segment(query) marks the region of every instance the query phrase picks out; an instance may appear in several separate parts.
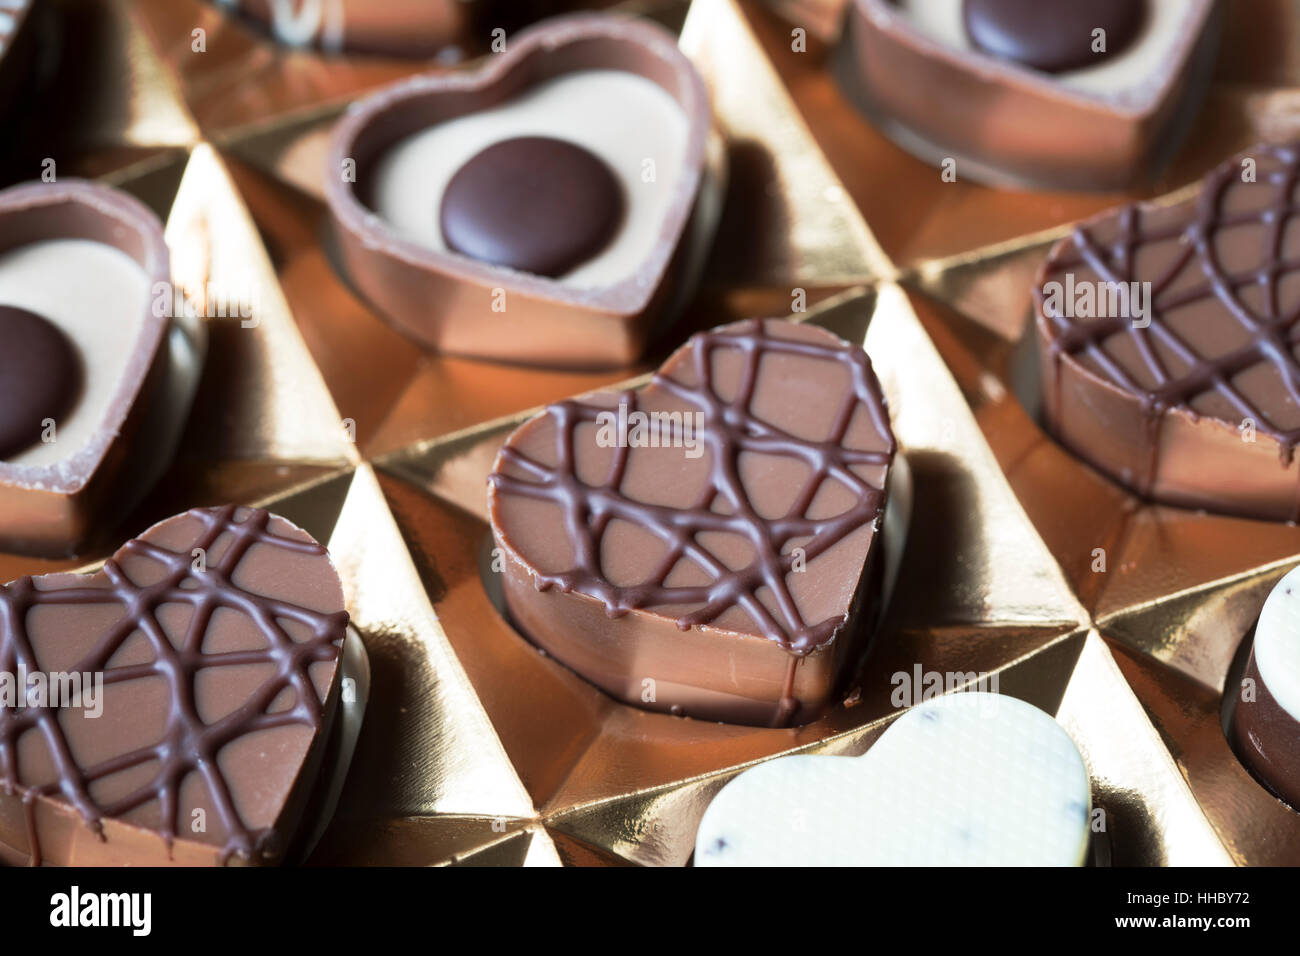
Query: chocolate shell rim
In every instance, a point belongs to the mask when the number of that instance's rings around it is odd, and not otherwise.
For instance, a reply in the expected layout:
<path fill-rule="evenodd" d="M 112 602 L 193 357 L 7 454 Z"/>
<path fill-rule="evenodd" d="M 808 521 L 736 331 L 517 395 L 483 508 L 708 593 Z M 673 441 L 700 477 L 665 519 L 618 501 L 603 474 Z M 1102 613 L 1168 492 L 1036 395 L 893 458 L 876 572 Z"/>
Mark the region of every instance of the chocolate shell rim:
<path fill-rule="evenodd" d="M 707 145 L 712 126 L 712 110 L 704 81 L 671 34 L 651 22 L 620 15 L 582 14 L 551 18 L 525 30 L 509 41 L 506 52 L 494 55 L 475 71 L 447 74 L 424 74 L 400 81 L 350 106 L 332 131 L 325 167 L 325 199 L 338 226 L 360 237 L 367 246 L 409 268 L 443 274 L 465 283 L 502 285 L 542 300 L 583 309 L 603 309 L 632 319 L 648 307 L 686 233 L 707 162 Z M 437 251 L 403 237 L 356 196 L 356 184 L 344 182 L 338 172 L 353 155 L 353 146 L 380 115 L 446 93 L 471 93 L 496 87 L 533 57 L 549 57 L 565 45 L 585 41 L 603 41 L 612 46 L 634 44 L 665 64 L 681 82 L 685 103 L 672 90 L 666 90 L 686 116 L 688 132 L 681 174 L 668 202 L 656 247 L 629 277 L 609 285 L 578 289 L 564 282 L 481 262 L 453 252 Z"/>
<path fill-rule="evenodd" d="M 1034 334 L 1035 345 L 1051 348 L 1059 338 L 1043 310 L 1043 288 L 1049 273 L 1058 263 L 1058 253 L 1072 243 L 1076 232 L 1112 218 L 1125 208 L 1133 207 L 1142 215 L 1193 202 L 1199 193 L 1199 187 L 1191 196 L 1184 196 L 1182 189 L 1173 195 L 1179 197 L 1175 202 L 1158 199 L 1117 205 L 1071 224 L 1065 234 L 1051 242 L 1044 260 L 1035 271 L 1033 285 Z M 1126 389 L 1100 375 L 1068 353 L 1062 351 L 1056 360 L 1070 365 L 1072 371 L 1086 379 L 1090 386 L 1102 388 L 1117 398 L 1138 406 L 1140 411 L 1149 393 Z M 1239 434 L 1239 426 L 1212 414 L 1197 412 L 1183 403 L 1168 404 L 1155 413 L 1147 412 L 1154 419 L 1163 420 L 1171 416 L 1179 417 L 1195 429 L 1218 428 L 1233 435 Z M 1265 430 L 1255 435 L 1257 443 L 1277 450 L 1281 454 L 1284 445 Z M 1161 502 L 1194 511 L 1201 509 Z M 1150 498 L 1133 489 L 1144 501 Z M 1046 431 L 1055 438 L 1054 429 L 1047 427 Z M 1249 514 L 1241 516 L 1263 520 Z M 1047 425 L 1045 417 L 1039 426 Z M 1232 511 L 1215 513 L 1236 514 Z"/>
<path fill-rule="evenodd" d="M 119 382 L 90 440 L 71 455 L 47 465 L 23 465 L 0 461 L 0 484 L 67 495 L 76 494 L 89 484 L 118 436 L 129 413 L 139 399 L 151 369 L 172 324 L 169 312 L 158 314 L 152 305 L 158 283 L 170 284 L 170 254 L 164 238 L 163 225 L 154 212 L 136 198 L 117 189 L 86 180 L 70 179 L 51 183 L 35 182 L 22 184 L 0 192 L 0 224 L 8 217 L 35 213 L 44 208 L 66 205 L 79 206 L 111 226 L 115 237 L 124 230 L 141 242 L 143 262 L 117 243 L 73 231 L 43 238 L 88 239 L 120 249 L 142 268 L 150 282 L 150 292 L 142 304 L 144 319 L 119 378 Z M 5 246 L 0 251 L 8 251 L 19 246 Z"/>
<path fill-rule="evenodd" d="M 894 448 L 884 479 L 884 497 L 871 548 L 879 548 L 883 561 L 881 585 L 877 600 L 880 621 L 888 607 L 900 568 L 912 514 L 913 482 L 905 451 L 893 434 L 893 421 L 890 415 L 890 430 Z M 499 493 L 495 484 L 489 483 L 486 496 L 486 515 L 492 540 L 507 556 L 525 569 L 536 587 L 539 571 L 500 528 L 496 519 Z M 505 427 L 500 447 L 495 454 L 489 474 L 500 473 L 505 450 L 514 436 L 541 423 L 549 413 L 549 405 L 519 419 L 500 423 Z M 712 622 L 692 624 L 689 629 L 711 639 L 767 641 L 781 646 L 780 642 L 769 636 L 720 627 Z M 571 400 L 581 401 L 596 396 L 608 396 L 649 387 L 658 371 L 571 396 Z M 830 637 L 801 654 L 782 648 L 794 657 L 814 656 L 830 650 L 851 621 L 852 615 L 847 612 Z M 489 593 L 489 600 L 513 631 L 530 644 L 536 644 L 530 636 L 506 614 L 504 604 L 499 608 Z M 812 327 L 826 332 L 848 347 L 866 351 L 864 346 L 845 339 L 833 331 L 812 322 Z M 626 610 L 627 616 L 661 618 L 665 617 L 645 607 Z M 604 606 L 601 599 L 574 589 L 568 596 Z M 690 345 L 688 340 L 663 361 L 664 366 Z M 890 408 L 882 387 L 881 396 L 887 416 Z M 791 321 L 784 318 L 769 318 L 762 321 Z M 864 558 L 864 572 L 870 556 L 870 550 Z M 860 575 L 854 593 L 863 583 Z M 724 328 L 740 323 L 728 323 L 716 328 Z"/>
<path fill-rule="evenodd" d="M 1219 0 L 1188 0 L 1189 6 L 1179 27 L 1179 35 L 1168 54 L 1148 76 L 1156 78 L 1155 83 L 1140 83 L 1134 88 L 1115 94 L 1093 93 L 1070 87 L 1059 81 L 1060 74 L 1047 74 L 1019 64 L 994 57 L 976 48 L 956 50 L 937 40 L 911 22 L 909 17 L 887 0 L 852 0 L 854 11 L 882 32 L 913 47 L 920 53 L 974 73 L 981 80 L 1019 85 L 1042 97 L 1067 103 L 1074 107 L 1134 118 L 1143 117 L 1155 111 L 1167 96 L 1204 30 L 1211 26 L 1211 14 Z"/>

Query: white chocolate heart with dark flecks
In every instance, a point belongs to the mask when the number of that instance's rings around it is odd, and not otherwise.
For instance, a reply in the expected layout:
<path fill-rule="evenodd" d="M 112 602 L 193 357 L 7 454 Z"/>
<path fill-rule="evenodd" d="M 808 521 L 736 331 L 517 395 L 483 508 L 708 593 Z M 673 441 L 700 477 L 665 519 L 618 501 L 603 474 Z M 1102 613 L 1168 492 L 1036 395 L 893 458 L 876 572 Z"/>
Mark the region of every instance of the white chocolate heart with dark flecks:
<path fill-rule="evenodd" d="M 1018 699 L 990 693 L 957 693 L 930 700 L 904 713 L 862 757 L 797 755 L 765 762 L 737 776 L 721 790 L 700 821 L 695 854 L 696 866 L 905 865 L 971 865 L 1070 866 L 1082 864 L 1089 844 L 1090 790 L 1087 768 L 1070 737 L 1048 714 Z"/>

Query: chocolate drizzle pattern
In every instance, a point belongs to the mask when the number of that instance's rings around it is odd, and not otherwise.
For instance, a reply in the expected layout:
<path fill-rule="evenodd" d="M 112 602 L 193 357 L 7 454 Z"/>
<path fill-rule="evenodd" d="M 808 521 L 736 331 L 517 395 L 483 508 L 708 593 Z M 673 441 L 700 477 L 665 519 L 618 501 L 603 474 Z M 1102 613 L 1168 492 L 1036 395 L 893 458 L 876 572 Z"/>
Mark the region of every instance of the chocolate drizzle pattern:
<path fill-rule="evenodd" d="M 234 583 L 237 568 L 255 545 L 303 555 L 327 555 L 325 548 L 309 538 L 286 537 L 271 530 L 268 511 L 227 506 L 187 512 L 203 526 L 190 545 L 176 552 L 139 538 L 127 542 L 117 555 L 143 558 L 160 566 L 162 572 L 155 584 L 137 585 L 114 558 L 105 562 L 102 572 L 110 586 L 39 589 L 29 576 L 0 587 L 0 668 L 13 674 L 20 665 L 29 674 L 41 670 L 25 623 L 32 608 L 117 603 L 126 613 L 99 637 L 91 651 L 69 671 L 103 673 L 104 686 L 156 677 L 164 679 L 170 690 L 163 738 L 92 766 L 78 765 L 53 705 L 0 710 L 0 785 L 8 795 L 18 791 L 27 809 L 33 866 L 41 862 L 35 839 L 33 802 L 40 797 L 61 796 L 102 839 L 102 820 L 124 814 L 155 800 L 160 804 L 162 824 L 157 831 L 170 851 L 178 834 L 181 786 L 192 772 L 201 776 L 228 837 L 221 858 L 226 863 L 234 854 L 249 860 L 275 849 L 272 829 L 249 830 L 237 811 L 230 784 L 216 760 L 221 749 L 233 741 L 262 730 L 299 723 L 319 733 L 324 721 L 323 704 L 307 671 L 313 663 L 337 660 L 348 619 L 347 612 L 321 613 L 295 603 L 255 594 Z M 251 690 L 244 703 L 212 723 L 204 723 L 197 710 L 195 681 L 202 669 L 270 663 L 276 672 Z M 266 639 L 265 649 L 204 654 L 202 648 L 215 612 L 223 608 L 244 615 Z M 18 740 L 29 731 L 42 734 L 57 770 L 58 780 L 44 786 L 23 785 L 18 757 Z M 121 799 L 102 803 L 91 794 L 97 780 L 156 760 L 154 777 Z M 172 644 L 158 619 L 158 611 L 167 604 L 187 604 L 193 612 L 180 647 Z M 110 667 L 106 666 L 129 637 L 143 633 L 155 656 L 149 663 Z M 196 571 L 192 548 L 207 552 L 225 535 L 230 541 L 219 559 Z M 268 709 L 286 687 L 296 691 L 294 706 L 268 714 Z M 281 621 L 297 622 L 309 635 L 302 641 L 291 638 Z"/>
<path fill-rule="evenodd" d="M 1199 419 L 1191 404 L 1197 397 L 1214 391 L 1279 445 L 1283 464 L 1289 464 L 1300 439 L 1300 428 L 1282 428 L 1266 408 L 1244 396 L 1232 380 L 1258 364 L 1272 365 L 1290 402 L 1300 405 L 1300 366 L 1294 352 L 1300 341 L 1300 308 L 1283 309 L 1278 290 L 1284 279 L 1300 271 L 1300 249 L 1288 255 L 1287 228 L 1300 210 L 1293 195 L 1300 178 L 1300 149 L 1295 145 L 1260 146 L 1249 154 L 1256 160 L 1257 182 L 1243 182 L 1240 158 L 1228 161 L 1207 175 L 1187 218 L 1154 228 L 1147 223 L 1151 213 L 1138 204 L 1125 207 L 1117 214 L 1118 228 L 1113 239 L 1101 241 L 1087 223 L 1077 228 L 1069 241 L 1056 248 L 1044 271 L 1044 278 L 1084 266 L 1105 282 L 1151 281 L 1151 307 L 1148 327 L 1138 327 L 1127 314 L 1086 320 L 1066 318 L 1046 310 L 1041 280 L 1037 290 L 1041 313 L 1054 329 L 1049 344 L 1052 359 L 1059 364 L 1063 356 L 1087 355 L 1113 384 L 1140 397 L 1153 432 L 1165 412 L 1176 407 Z M 1172 312 L 1209 299 L 1216 300 L 1223 321 L 1238 323 L 1249 339 L 1245 344 L 1219 354 L 1202 355 L 1168 322 Z M 1234 271 L 1225 267 L 1217 240 L 1224 229 L 1257 225 L 1260 239 L 1257 264 Z M 1178 255 L 1157 275 L 1140 274 L 1136 267 L 1137 255 L 1144 245 L 1173 240 L 1181 245 Z M 1133 372 L 1103 346 L 1114 335 L 1127 335 L 1156 386 L 1148 388 L 1137 382 Z M 1243 189 L 1270 189 L 1269 201 L 1252 211 L 1225 211 L 1224 205 L 1231 192 Z M 1242 298 L 1242 289 L 1258 285 L 1264 307 L 1261 315 Z M 1175 374 L 1157 349 L 1157 343 L 1186 367 Z M 1159 445 L 1152 434 L 1153 460 L 1142 489 L 1149 492 L 1154 476 L 1154 449 Z"/>
<path fill-rule="evenodd" d="M 575 476 L 575 429 L 609 409 L 569 399 L 547 409 L 555 421 L 557 466 L 549 467 L 507 444 L 501 458 L 529 476 L 525 479 L 497 472 L 488 479 L 497 492 L 551 502 L 561 507 L 577 559 L 576 567 L 561 573 L 534 575 L 538 588 L 577 592 L 601 600 L 612 618 L 646 607 L 693 605 L 675 621 L 682 631 L 711 622 L 735 606 L 746 612 L 763 635 L 800 657 L 831 641 L 846 621 L 845 614 L 818 621 L 804 621 L 786 583 L 794 562 L 789 544 L 798 540 L 809 563 L 859 528 L 881 519 L 886 492 L 858 475 L 854 467 L 889 467 L 896 447 L 880 387 L 865 353 L 860 348 L 787 339 L 769 334 L 759 319 L 726 329 L 698 334 L 688 343 L 697 385 L 684 385 L 660 371 L 652 384 L 704 413 L 703 441 L 711 472 L 700 497 L 688 508 L 665 507 L 630 498 L 620 489 L 632 449 L 617 447 L 606 483 L 590 486 Z M 820 443 L 799 438 L 755 416 L 749 409 L 764 354 L 781 353 L 823 360 L 849 369 L 851 384 L 828 435 Z M 786 514 L 773 520 L 758 515 L 740 474 L 739 457 L 746 452 L 795 458 L 807 464 L 811 473 Z M 669 548 L 647 581 L 634 586 L 617 586 L 604 573 L 600 560 L 602 535 L 615 518 L 655 533 Z M 712 355 L 715 349 L 736 349 L 744 356 L 744 371 L 734 401 L 722 401 L 713 386 Z M 743 536 L 754 548 L 755 559 L 734 571 L 700 543 L 697 536 L 710 531 Z M 843 484 L 856 496 L 852 506 L 834 516 L 815 519 L 805 517 L 820 488 L 830 479 Z M 858 407 L 864 408 L 877 432 L 889 441 L 885 451 L 854 450 L 842 444 Z M 676 564 L 686 557 L 712 578 L 704 586 L 668 586 L 664 583 Z M 778 608 L 775 614 L 756 595 L 765 588 Z M 637 392 L 624 392 L 620 399 L 636 410 Z M 713 510 L 720 500 L 730 513 Z"/>

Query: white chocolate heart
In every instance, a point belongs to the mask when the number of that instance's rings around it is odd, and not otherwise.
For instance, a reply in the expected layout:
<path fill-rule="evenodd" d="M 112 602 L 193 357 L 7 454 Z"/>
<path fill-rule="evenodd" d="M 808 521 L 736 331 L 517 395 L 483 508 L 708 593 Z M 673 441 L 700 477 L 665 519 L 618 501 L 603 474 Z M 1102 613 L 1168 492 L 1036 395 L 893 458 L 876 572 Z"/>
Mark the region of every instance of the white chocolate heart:
<path fill-rule="evenodd" d="M 696 837 L 696 866 L 1081 865 L 1089 844 L 1090 788 L 1086 766 L 1069 736 L 1048 714 L 1025 702 L 995 693 L 954 693 L 925 702 L 902 715 L 861 758 L 799 755 L 765 762 L 737 776 L 722 789 L 704 814 Z"/>

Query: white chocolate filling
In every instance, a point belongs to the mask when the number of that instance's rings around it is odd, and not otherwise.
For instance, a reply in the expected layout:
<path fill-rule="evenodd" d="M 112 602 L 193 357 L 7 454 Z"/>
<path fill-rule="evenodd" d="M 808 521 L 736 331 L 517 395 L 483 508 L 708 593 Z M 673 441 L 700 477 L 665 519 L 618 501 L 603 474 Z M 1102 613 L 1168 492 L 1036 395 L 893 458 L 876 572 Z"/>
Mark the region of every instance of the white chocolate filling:
<path fill-rule="evenodd" d="M 1153 77 L 1170 58 L 1180 35 L 1180 25 L 1190 12 L 1186 4 L 1165 0 L 1147 0 L 1147 14 L 1139 34 L 1124 48 L 1108 55 L 1096 65 L 1054 74 L 1040 73 L 1068 88 L 1096 95 L 1116 97 L 1149 85 Z M 966 32 L 962 15 L 963 0 L 898 0 L 897 6 L 923 32 L 948 47 L 965 51 L 976 51 Z"/>
<path fill-rule="evenodd" d="M 586 70 L 555 78 L 498 107 L 462 116 L 420 131 L 394 145 L 376 164 L 372 195 L 374 211 L 406 239 L 440 252 L 447 251 L 440 229 L 441 200 L 447 184 L 466 161 L 497 141 L 522 136 L 548 136 L 578 144 L 605 161 L 623 186 L 627 212 L 617 235 L 603 251 L 557 280 L 577 288 L 597 288 L 628 279 L 652 253 L 658 241 L 684 161 L 689 121 L 677 102 L 658 83 L 622 70 Z"/>
<path fill-rule="evenodd" d="M 107 244 L 87 239 L 59 239 L 35 242 L 0 254 L 0 304 L 20 307 L 37 314 L 61 329 L 76 347 L 82 367 L 82 389 L 72 408 L 54 426 L 54 441 L 37 443 L 5 460 L 11 465 L 48 466 L 70 457 L 86 445 L 103 422 L 112 397 L 121 385 L 123 372 L 140 335 L 150 296 L 150 282 L 145 272 L 129 255 Z"/>
<path fill-rule="evenodd" d="M 1017 699 L 993 693 L 953 693 L 925 702 L 902 715 L 862 757 L 791 756 L 762 763 L 736 777 L 721 790 L 705 813 L 696 838 L 696 866 L 738 866 L 1079 865 L 1084 861 L 1090 834 L 1090 784 L 1085 764 L 1069 736 L 1047 713 Z"/>
<path fill-rule="evenodd" d="M 1253 647 L 1256 664 L 1264 684 L 1280 706 L 1293 718 L 1300 722 L 1300 568 L 1296 568 L 1283 577 L 1274 588 L 1266 600 L 1256 627 Z"/>

